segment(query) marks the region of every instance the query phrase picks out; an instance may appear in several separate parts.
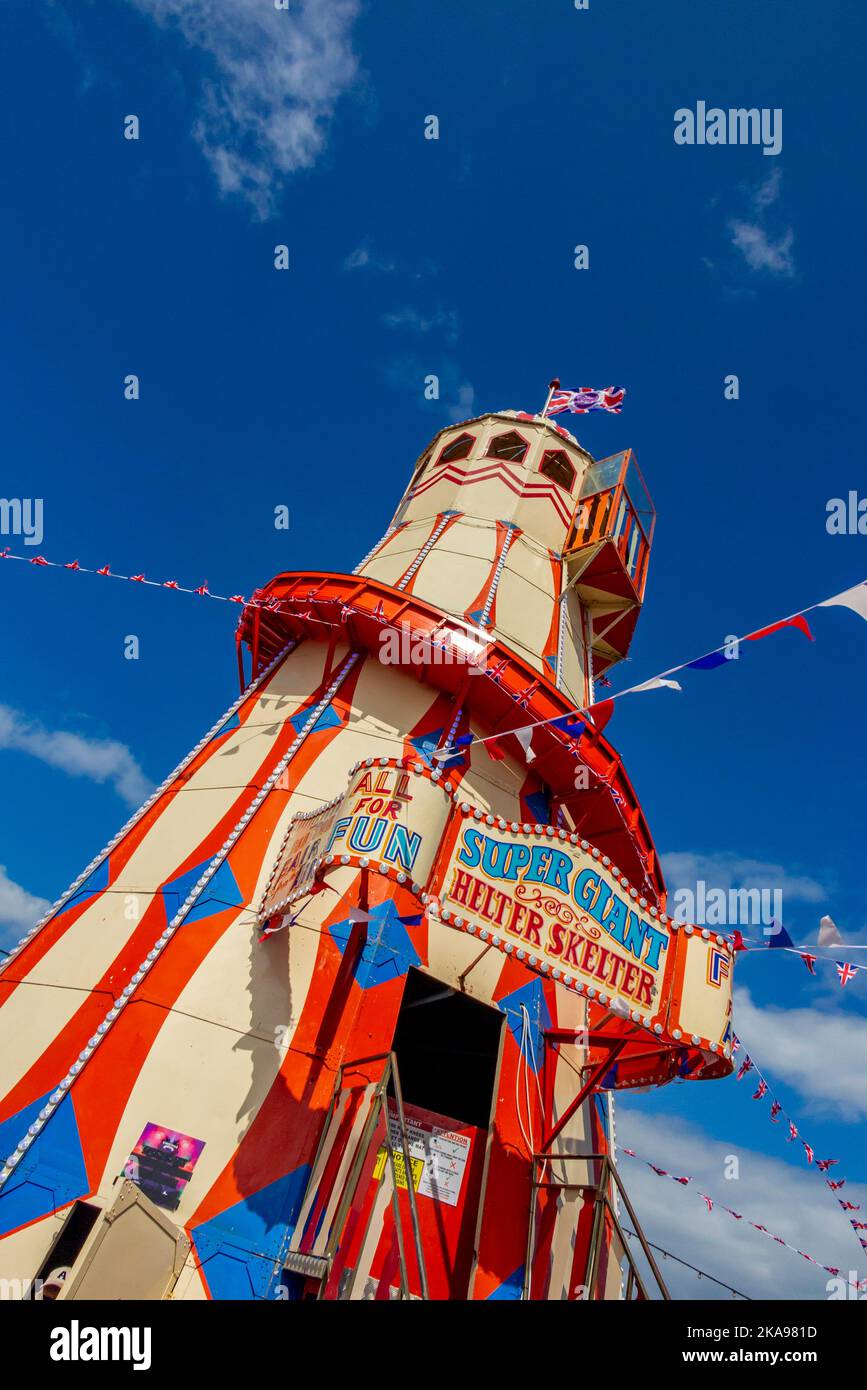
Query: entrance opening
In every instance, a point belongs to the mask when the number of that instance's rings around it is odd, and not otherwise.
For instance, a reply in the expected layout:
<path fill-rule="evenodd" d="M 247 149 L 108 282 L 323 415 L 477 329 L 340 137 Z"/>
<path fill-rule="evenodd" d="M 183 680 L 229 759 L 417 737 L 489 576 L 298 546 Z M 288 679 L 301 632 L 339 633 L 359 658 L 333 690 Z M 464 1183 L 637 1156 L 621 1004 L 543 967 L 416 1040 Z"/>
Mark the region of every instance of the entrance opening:
<path fill-rule="evenodd" d="M 42 1285 L 42 1297 L 46 1299 L 56 1299 L 66 1277 L 77 1258 L 100 1213 L 100 1208 L 93 1204 L 82 1201 L 75 1201 L 58 1235 L 40 1266 L 36 1278 Z"/>
<path fill-rule="evenodd" d="M 404 1102 L 485 1130 L 489 1127 L 495 1085 L 503 1017 L 499 1011 L 445 985 L 412 967 L 408 974 L 393 1041 Z"/>

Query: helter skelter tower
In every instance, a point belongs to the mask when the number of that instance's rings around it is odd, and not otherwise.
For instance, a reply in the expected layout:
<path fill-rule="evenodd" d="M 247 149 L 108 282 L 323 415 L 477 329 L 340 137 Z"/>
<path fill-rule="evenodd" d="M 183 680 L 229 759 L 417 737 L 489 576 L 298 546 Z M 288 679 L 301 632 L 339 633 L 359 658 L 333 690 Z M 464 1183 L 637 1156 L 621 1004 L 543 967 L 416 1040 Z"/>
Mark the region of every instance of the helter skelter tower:
<path fill-rule="evenodd" d="M 730 1072 L 732 954 L 723 938 L 670 921 L 653 839 L 620 758 L 604 736 L 593 680 L 626 654 L 643 598 L 655 514 L 631 451 L 596 463 L 572 436 L 542 417 L 501 411 L 443 429 L 420 459 L 388 532 L 353 573 L 282 573 L 246 604 L 239 627 L 239 659 L 248 647 L 253 670 L 242 695 L 10 957 L 0 977 L 0 1278 L 46 1280 L 45 1295 L 85 1298 L 564 1299 L 645 1296 L 645 1284 L 620 1226 L 621 1212 L 641 1232 L 616 1170 L 612 1092 Z"/>

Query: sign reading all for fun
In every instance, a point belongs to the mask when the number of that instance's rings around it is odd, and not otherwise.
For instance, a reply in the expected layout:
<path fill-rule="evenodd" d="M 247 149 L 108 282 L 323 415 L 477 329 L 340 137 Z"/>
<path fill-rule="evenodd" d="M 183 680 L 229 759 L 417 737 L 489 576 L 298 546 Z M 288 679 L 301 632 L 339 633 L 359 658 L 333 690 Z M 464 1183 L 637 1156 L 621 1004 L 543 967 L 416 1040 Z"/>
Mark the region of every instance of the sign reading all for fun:
<path fill-rule="evenodd" d="M 441 915 L 465 919 L 513 944 L 529 962 L 532 957 L 563 974 L 650 1017 L 659 1011 L 663 978 L 671 941 L 671 930 L 638 904 L 618 878 L 587 851 L 537 833 L 519 834 L 462 823 L 442 879 Z"/>
<path fill-rule="evenodd" d="M 290 894 L 311 883 L 319 860 L 330 853 L 338 864 L 342 856 L 362 857 L 407 875 L 409 881 L 425 885 L 449 815 L 451 801 L 427 770 L 421 775 L 389 760 L 385 765 L 376 762 L 354 769 L 345 794 L 315 812 L 298 815 L 291 822 L 258 914 L 264 920 L 285 906 Z"/>

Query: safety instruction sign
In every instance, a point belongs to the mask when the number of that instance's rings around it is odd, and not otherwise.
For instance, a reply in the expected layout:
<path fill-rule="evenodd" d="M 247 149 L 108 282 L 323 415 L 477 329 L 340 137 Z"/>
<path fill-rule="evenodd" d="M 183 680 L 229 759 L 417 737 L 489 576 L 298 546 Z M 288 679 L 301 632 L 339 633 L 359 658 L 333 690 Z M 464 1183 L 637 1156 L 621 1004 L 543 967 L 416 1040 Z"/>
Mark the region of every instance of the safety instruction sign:
<path fill-rule="evenodd" d="M 414 1190 L 419 1194 L 453 1206 L 457 1205 L 471 1149 L 471 1137 L 418 1118 L 406 1115 L 407 1138 Z M 400 1131 L 396 1115 L 389 1113 L 390 1140 L 395 1156 L 395 1170 L 399 1187 L 406 1189 L 406 1178 Z M 384 1174 L 387 1156 L 384 1144 L 378 1152 L 374 1173 L 377 1180 Z"/>

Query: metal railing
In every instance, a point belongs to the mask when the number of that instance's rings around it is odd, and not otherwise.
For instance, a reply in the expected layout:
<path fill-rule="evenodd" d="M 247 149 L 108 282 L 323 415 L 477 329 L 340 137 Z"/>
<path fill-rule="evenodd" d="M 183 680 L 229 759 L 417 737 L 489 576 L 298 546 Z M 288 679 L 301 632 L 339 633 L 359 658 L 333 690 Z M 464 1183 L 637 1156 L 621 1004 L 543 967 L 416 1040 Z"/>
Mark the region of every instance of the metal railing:
<path fill-rule="evenodd" d="M 594 1214 L 583 1279 L 584 1301 L 596 1300 L 602 1250 L 607 1229 L 616 1235 L 628 1264 L 624 1300 L 649 1299 L 648 1291 L 619 1221 L 611 1197 L 610 1185 L 612 1180 L 632 1223 L 633 1229 L 663 1300 L 670 1301 L 670 1295 L 615 1166 L 608 1154 L 588 1153 L 543 1152 L 532 1154 L 530 1207 L 524 1281 L 522 1299 L 529 1300 L 531 1296 L 536 1220 L 537 1195 L 542 1190 L 578 1191 L 585 1201 L 594 1201 Z M 561 1180 L 543 1176 L 545 1166 L 558 1161 L 573 1162 L 577 1160 L 589 1164 L 599 1164 L 599 1169 L 595 1181 Z"/>
<path fill-rule="evenodd" d="M 429 1297 L 401 1086 L 396 1054 L 389 1051 L 343 1062 L 338 1068 L 331 1097 L 311 1170 L 310 1182 L 302 1204 L 302 1211 L 309 1208 L 324 1173 L 333 1118 L 344 1091 L 344 1077 L 347 1071 L 356 1071 L 377 1062 L 385 1062 L 382 1075 L 372 1088 L 368 1111 L 350 1168 L 321 1255 L 289 1250 L 284 1259 L 285 1267 L 291 1271 L 321 1281 L 318 1297 L 322 1300 L 343 1237 L 345 1224 L 372 1145 L 376 1141 L 380 1118 L 384 1114 L 384 1146 L 388 1157 L 392 1187 L 392 1203 L 399 1263 L 401 1298 L 412 1298 L 398 1193 L 399 1177 L 396 1160 L 399 1154 L 403 1161 L 412 1235 L 422 1300 Z M 400 1146 L 397 1151 L 392 1144 L 388 1092 L 390 1083 L 393 1087 Z M 358 1270 L 347 1268 L 337 1298 L 342 1301 L 351 1299 Z"/>

